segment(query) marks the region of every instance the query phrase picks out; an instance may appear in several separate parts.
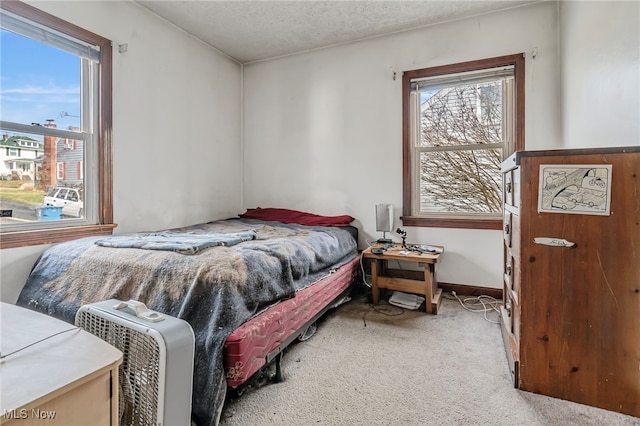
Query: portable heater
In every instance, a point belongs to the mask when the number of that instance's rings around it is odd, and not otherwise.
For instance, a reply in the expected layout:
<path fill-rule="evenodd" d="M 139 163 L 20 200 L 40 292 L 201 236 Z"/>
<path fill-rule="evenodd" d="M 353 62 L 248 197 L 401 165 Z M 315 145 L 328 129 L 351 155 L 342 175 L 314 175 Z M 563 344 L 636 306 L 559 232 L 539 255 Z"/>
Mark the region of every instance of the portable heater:
<path fill-rule="evenodd" d="M 78 311 L 75 318 L 75 324 L 114 346 L 123 352 L 123 361 L 119 369 L 120 396 L 119 405 L 119 424 L 127 426 L 158 426 L 189 425 L 191 421 L 191 402 L 195 339 L 192 328 L 186 321 L 150 310 L 141 302 L 130 300 L 126 302 L 113 299 L 106 301 L 84 305 Z"/>

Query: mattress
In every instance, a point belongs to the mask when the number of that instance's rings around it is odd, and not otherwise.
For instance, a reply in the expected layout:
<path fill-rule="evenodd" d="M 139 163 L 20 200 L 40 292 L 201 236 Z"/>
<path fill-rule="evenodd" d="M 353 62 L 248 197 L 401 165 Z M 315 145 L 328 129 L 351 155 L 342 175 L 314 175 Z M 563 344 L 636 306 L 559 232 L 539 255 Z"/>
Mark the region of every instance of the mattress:
<path fill-rule="evenodd" d="M 294 298 L 282 301 L 272 306 L 234 330 L 227 338 L 224 346 L 223 355 L 224 370 L 226 375 L 227 386 L 234 388 L 243 384 L 265 365 L 269 354 L 287 344 L 287 339 L 297 333 L 317 315 L 350 287 L 359 269 L 359 256 L 355 258 L 337 270 L 296 293 Z"/>

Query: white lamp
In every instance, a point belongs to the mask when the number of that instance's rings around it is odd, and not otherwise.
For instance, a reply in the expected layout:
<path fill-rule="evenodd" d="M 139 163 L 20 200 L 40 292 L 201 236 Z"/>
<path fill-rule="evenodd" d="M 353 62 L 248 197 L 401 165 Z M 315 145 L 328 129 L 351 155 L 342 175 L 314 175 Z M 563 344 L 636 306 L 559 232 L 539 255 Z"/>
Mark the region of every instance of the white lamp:
<path fill-rule="evenodd" d="M 393 206 L 390 204 L 376 204 L 376 230 L 379 232 L 383 232 L 383 237 L 377 240 L 378 243 L 384 244 L 388 244 L 392 242 L 392 240 L 386 238 L 386 232 L 393 232 Z"/>

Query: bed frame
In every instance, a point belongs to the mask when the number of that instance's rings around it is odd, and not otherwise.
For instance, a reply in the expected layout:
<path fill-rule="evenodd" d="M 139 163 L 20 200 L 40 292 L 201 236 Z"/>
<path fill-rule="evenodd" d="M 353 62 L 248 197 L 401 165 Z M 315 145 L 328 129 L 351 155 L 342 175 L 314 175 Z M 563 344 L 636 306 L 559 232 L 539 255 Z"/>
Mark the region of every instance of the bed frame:
<path fill-rule="evenodd" d="M 315 333 L 315 322 L 329 310 L 345 302 L 360 271 L 360 258 L 358 256 L 334 272 L 311 285 L 297 292 L 295 297 L 273 305 L 236 329 L 227 337 L 223 353 L 223 360 L 228 388 L 233 389 L 237 395 L 244 391 L 245 386 L 250 384 L 267 368 L 275 362 L 276 371 L 274 381 L 279 382 L 283 380 L 281 361 L 283 352 L 294 340 L 305 340 Z"/>

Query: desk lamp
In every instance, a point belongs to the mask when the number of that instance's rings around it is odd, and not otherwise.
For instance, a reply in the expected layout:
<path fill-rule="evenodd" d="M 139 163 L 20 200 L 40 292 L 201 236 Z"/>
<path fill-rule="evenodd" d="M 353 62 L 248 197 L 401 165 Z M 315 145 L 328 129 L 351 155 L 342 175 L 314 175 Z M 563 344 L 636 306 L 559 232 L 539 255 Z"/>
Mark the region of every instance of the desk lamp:
<path fill-rule="evenodd" d="M 379 232 L 383 232 L 383 237 L 377 240 L 377 243 L 382 244 L 388 244 L 392 243 L 392 240 L 386 238 L 386 232 L 393 232 L 393 206 L 390 204 L 376 204 L 376 230 Z"/>

